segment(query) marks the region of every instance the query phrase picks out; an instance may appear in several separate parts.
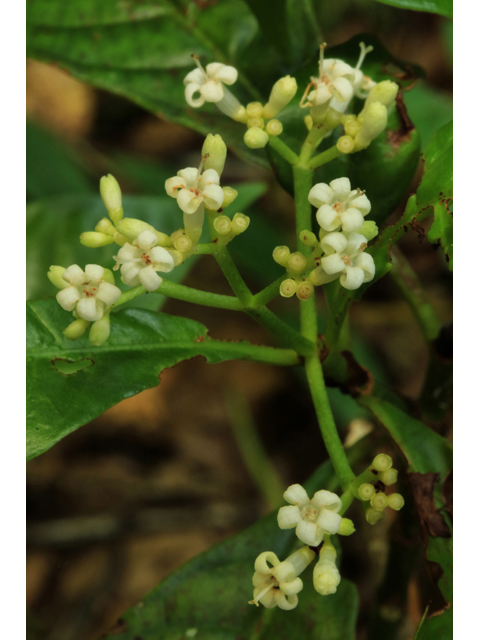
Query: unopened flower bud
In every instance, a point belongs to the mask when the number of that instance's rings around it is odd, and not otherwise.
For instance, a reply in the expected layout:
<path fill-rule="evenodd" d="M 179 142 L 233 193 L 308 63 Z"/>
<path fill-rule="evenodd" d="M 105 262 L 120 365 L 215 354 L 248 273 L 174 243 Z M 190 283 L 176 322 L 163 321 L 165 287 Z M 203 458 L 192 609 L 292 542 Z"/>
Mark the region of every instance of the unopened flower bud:
<path fill-rule="evenodd" d="M 60 266 L 52 265 L 49 269 L 47 276 L 50 281 L 53 285 L 59 289 L 63 289 L 68 287 L 71 285 L 62 278 L 63 274 L 66 270 L 64 267 Z"/>
<path fill-rule="evenodd" d="M 246 145 L 250 148 L 255 149 L 264 148 L 268 142 L 269 138 L 267 133 L 263 130 L 257 127 L 252 127 L 247 130 L 244 136 L 244 141 Z"/>
<path fill-rule="evenodd" d="M 332 130 L 336 128 L 341 123 L 342 119 L 342 114 L 335 109 L 329 108 L 325 116 L 325 123 L 327 127 Z"/>
<path fill-rule="evenodd" d="M 370 500 L 370 504 L 372 508 L 378 511 L 383 511 L 388 505 L 388 501 L 387 497 L 383 492 L 379 492 L 374 495 Z"/>
<path fill-rule="evenodd" d="M 374 139 L 385 130 L 387 123 L 387 110 L 385 106 L 379 102 L 373 102 L 364 113 L 360 131 L 355 138 L 355 149 L 361 149 L 366 148 L 370 143 Z"/>
<path fill-rule="evenodd" d="M 267 123 L 266 128 L 266 132 L 267 132 L 269 136 L 276 136 L 280 135 L 283 131 L 283 125 L 280 121 L 276 119 L 272 119 Z"/>
<path fill-rule="evenodd" d="M 193 242 L 189 237 L 185 235 L 181 235 L 175 240 L 174 245 L 175 249 L 176 249 L 182 253 L 187 253 L 191 250 L 193 246 Z"/>
<path fill-rule="evenodd" d="M 227 186 L 226 187 L 222 187 L 222 189 L 224 193 L 224 200 L 222 205 L 222 209 L 224 209 L 230 205 L 236 198 L 238 194 L 238 191 L 231 187 Z"/>
<path fill-rule="evenodd" d="M 263 130 L 265 126 L 265 124 L 264 119 L 260 117 L 250 117 L 247 121 L 247 126 L 249 129 L 252 128 L 258 128 Z"/>
<path fill-rule="evenodd" d="M 294 279 L 286 279 L 281 283 L 279 291 L 281 296 L 287 298 L 292 297 L 296 293 L 297 285 Z"/>
<path fill-rule="evenodd" d="M 378 83 L 371 89 L 365 102 L 363 111 L 366 111 L 370 105 L 375 102 L 378 102 L 388 108 L 395 100 L 398 93 L 399 88 L 397 84 L 389 80 L 385 80 Z"/>
<path fill-rule="evenodd" d="M 364 483 L 358 488 L 358 492 L 359 496 L 362 500 L 368 501 L 374 496 L 375 492 L 375 488 L 372 484 L 368 483 Z"/>
<path fill-rule="evenodd" d="M 273 258 L 276 263 L 284 267 L 286 267 L 288 260 L 290 256 L 290 249 L 286 246 L 277 246 L 273 252 Z"/>
<path fill-rule="evenodd" d="M 344 154 L 348 154 L 353 152 L 355 145 L 353 138 L 347 135 L 340 137 L 337 142 L 336 146 L 339 151 Z"/>
<path fill-rule="evenodd" d="M 170 238 L 172 246 L 173 245 L 175 245 L 176 240 L 182 236 L 186 235 L 185 234 L 185 230 L 181 228 L 179 228 L 171 234 Z"/>
<path fill-rule="evenodd" d="M 174 267 L 176 267 L 180 265 L 184 262 L 185 258 L 183 254 L 179 251 L 175 249 L 167 248 L 166 247 L 166 251 L 172 256 L 174 263 Z"/>
<path fill-rule="evenodd" d="M 107 176 L 103 176 L 100 181 L 100 192 L 102 199 L 112 221 L 116 223 L 123 218 L 122 199 L 121 189 L 116 179 L 110 173 Z"/>
<path fill-rule="evenodd" d="M 336 552 L 333 546 L 330 542 L 326 542 L 321 549 L 319 555 L 319 560 L 313 571 L 313 582 L 315 590 L 322 595 L 329 595 L 335 593 L 341 580 L 340 575 L 335 564 Z"/>
<path fill-rule="evenodd" d="M 404 505 L 405 501 L 402 495 L 397 493 L 393 493 L 388 496 L 388 506 L 393 509 L 397 511 L 401 509 Z"/>
<path fill-rule="evenodd" d="M 248 227 L 250 223 L 250 218 L 242 213 L 236 213 L 233 218 L 231 224 L 231 231 L 235 236 L 240 234 L 244 232 Z"/>
<path fill-rule="evenodd" d="M 110 332 L 110 313 L 105 313 L 101 319 L 93 323 L 89 333 L 89 340 L 92 345 L 96 346 L 100 346 L 109 338 Z"/>
<path fill-rule="evenodd" d="M 389 455 L 381 453 L 377 455 L 374 459 L 371 466 L 375 470 L 380 472 L 385 471 L 391 468 L 393 463 L 392 459 Z"/>
<path fill-rule="evenodd" d="M 231 221 L 229 217 L 224 215 L 219 215 L 221 216 L 216 217 L 213 224 L 215 230 L 219 236 L 225 236 L 229 234 L 231 230 Z"/>
<path fill-rule="evenodd" d="M 212 135 L 214 134 L 209 133 L 204 142 L 202 149 L 202 157 L 205 158 L 204 165 L 204 170 L 213 169 L 221 176 L 224 168 L 227 152 L 227 148 L 225 143 L 219 134 Z"/>
<path fill-rule="evenodd" d="M 104 217 L 99 221 L 95 227 L 95 231 L 101 233 L 103 233 L 109 235 L 114 235 L 116 230 L 114 225 L 112 223 L 108 218 Z"/>
<path fill-rule="evenodd" d="M 373 239 L 378 235 L 379 231 L 375 221 L 371 220 L 369 221 L 365 221 L 362 226 L 357 232 L 365 237 L 369 242 Z"/>
<path fill-rule="evenodd" d="M 361 125 L 357 118 L 347 119 L 344 125 L 344 130 L 346 135 L 354 138 L 358 134 L 361 129 Z"/>
<path fill-rule="evenodd" d="M 263 114 L 266 119 L 274 118 L 292 99 L 295 95 L 297 90 L 297 84 L 296 79 L 286 75 L 275 83 L 272 88 L 269 99 L 263 110 Z"/>
<path fill-rule="evenodd" d="M 103 281 L 111 284 L 115 285 L 115 278 L 113 273 L 111 269 L 105 268 L 104 271 L 103 277 Z"/>
<path fill-rule="evenodd" d="M 97 248 L 105 246 L 114 243 L 114 236 L 105 234 L 94 231 L 95 232 L 85 232 L 80 235 L 80 240 L 81 244 L 87 247 L 92 248 Z"/>
<path fill-rule="evenodd" d="M 308 300 L 314 293 L 314 285 L 307 280 L 298 283 L 296 293 L 297 297 L 302 301 Z"/>
<path fill-rule="evenodd" d="M 337 533 L 340 535 L 347 536 L 351 535 L 356 531 L 354 526 L 353 521 L 347 518 L 342 518 L 341 524 L 339 529 Z"/>
<path fill-rule="evenodd" d="M 81 318 L 78 318 L 67 327 L 63 332 L 63 333 L 67 339 L 73 341 L 79 339 L 85 332 L 89 328 L 90 322 L 85 320 Z"/>
<path fill-rule="evenodd" d="M 307 230 L 305 230 L 300 232 L 299 237 L 300 241 L 305 245 L 311 247 L 317 247 L 319 244 L 317 236 L 311 231 Z"/>
<path fill-rule="evenodd" d="M 247 105 L 246 110 L 249 117 L 250 118 L 261 118 L 263 113 L 263 105 L 259 102 L 252 102 L 248 104 Z"/>
<path fill-rule="evenodd" d="M 131 243 L 139 236 L 142 231 L 146 230 L 150 230 L 157 236 L 159 246 L 168 247 L 171 243 L 170 238 L 168 235 L 158 231 L 151 225 L 141 220 L 133 218 L 125 218 L 117 223 L 116 227 L 118 232 L 122 234 Z"/>
<path fill-rule="evenodd" d="M 378 477 L 386 486 L 390 486 L 396 483 L 398 478 L 398 470 L 391 468 L 387 470 L 379 473 Z"/>
<path fill-rule="evenodd" d="M 128 239 L 117 231 L 116 231 L 114 235 L 114 241 L 117 245 L 122 246 L 129 241 L 128 240 Z"/>
<path fill-rule="evenodd" d="M 306 258 L 302 253 L 298 252 L 294 252 L 289 256 L 287 263 L 287 270 L 292 273 L 297 275 L 303 273 L 306 267 Z"/>
<path fill-rule="evenodd" d="M 372 507 L 368 508 L 365 514 L 366 519 L 369 524 L 374 525 L 385 517 L 385 511 L 380 511 L 376 510 Z"/>
<path fill-rule="evenodd" d="M 304 118 L 304 122 L 307 129 L 309 131 L 312 129 L 313 125 L 313 119 L 311 115 L 309 114 L 307 114 Z"/>

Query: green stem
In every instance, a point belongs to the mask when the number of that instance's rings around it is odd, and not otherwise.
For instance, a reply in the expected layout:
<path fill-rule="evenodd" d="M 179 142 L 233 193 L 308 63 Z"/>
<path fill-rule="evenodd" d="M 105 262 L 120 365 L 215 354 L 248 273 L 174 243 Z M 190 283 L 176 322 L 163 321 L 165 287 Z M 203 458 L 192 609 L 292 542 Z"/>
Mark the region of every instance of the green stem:
<path fill-rule="evenodd" d="M 309 163 L 309 167 L 313 169 L 317 168 L 333 160 L 342 154 L 338 149 L 336 145 L 335 145 L 330 148 L 324 151 L 311 159 Z"/>
<path fill-rule="evenodd" d="M 426 343 L 429 344 L 438 337 L 441 329 L 441 324 L 435 311 L 428 299 L 415 271 L 414 271 L 406 258 L 397 247 L 393 247 L 391 252 L 392 260 L 392 268 L 389 272 L 399 290 L 409 306 L 418 324 Z"/>
<path fill-rule="evenodd" d="M 279 294 L 279 288 L 284 279 L 288 277 L 285 273 L 273 282 L 262 290 L 253 296 L 250 306 L 257 307 L 257 308 L 263 306 L 267 304 Z"/>
<path fill-rule="evenodd" d="M 315 343 L 301 335 L 299 332 L 294 330 L 266 307 L 254 308 L 246 306 L 245 311 L 247 314 L 273 333 L 283 344 L 288 345 L 296 351 L 300 355 L 304 356 L 316 350 Z"/>
<path fill-rule="evenodd" d="M 237 297 L 216 294 L 208 292 L 202 291 L 169 281 L 163 280 L 160 286 L 155 292 L 176 299 L 205 306 L 233 310 L 243 310 L 244 306 Z M 148 292 L 140 285 L 122 293 L 115 306 L 116 307 Z"/>
<path fill-rule="evenodd" d="M 271 148 L 272 148 L 288 162 L 293 165 L 297 163 L 299 159 L 298 155 L 287 145 L 277 136 L 272 136 L 269 140 L 269 144 Z"/>
<path fill-rule="evenodd" d="M 253 297 L 250 291 L 239 272 L 226 246 L 224 246 L 215 253 L 214 256 L 235 294 L 244 305 L 250 304 Z"/>
<path fill-rule="evenodd" d="M 213 255 L 217 250 L 218 252 L 218 245 L 215 243 L 211 242 L 209 243 L 201 243 L 197 245 L 193 251 L 194 254 L 201 255 Z"/>
<path fill-rule="evenodd" d="M 234 435 L 244 463 L 269 508 L 274 509 L 282 504 L 283 492 L 283 484 L 270 458 L 264 449 L 258 434 L 247 402 L 240 392 L 232 391 L 226 395 L 226 407 L 232 429 Z"/>
<path fill-rule="evenodd" d="M 300 359 L 298 354 L 292 349 L 281 349 L 268 346 L 256 345 L 244 341 L 236 342 L 215 340 L 209 338 L 202 342 L 198 342 L 198 354 L 207 356 L 211 353 L 213 359 L 218 358 L 219 348 L 230 358 L 235 359 L 240 359 L 272 365 L 281 366 L 295 366 L 300 364 Z"/>
<path fill-rule="evenodd" d="M 314 152 L 325 136 L 328 130 L 324 124 L 316 124 L 314 123 L 305 140 L 302 146 L 299 158 L 299 163 L 304 166 L 307 166 Z"/>

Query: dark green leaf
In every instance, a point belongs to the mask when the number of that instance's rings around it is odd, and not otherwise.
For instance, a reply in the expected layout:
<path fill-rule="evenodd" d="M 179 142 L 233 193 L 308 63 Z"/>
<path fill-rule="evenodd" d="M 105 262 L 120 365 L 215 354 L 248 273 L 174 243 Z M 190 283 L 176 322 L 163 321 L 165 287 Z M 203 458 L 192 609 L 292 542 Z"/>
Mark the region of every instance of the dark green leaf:
<path fill-rule="evenodd" d="M 417 472 L 425 474 L 431 472 L 439 473 L 441 478 L 445 478 L 452 466 L 452 447 L 447 440 L 419 421 L 411 417 L 397 406 L 370 396 L 363 396 L 361 403 L 367 406 L 388 431 L 408 461 L 410 471 Z"/>
<path fill-rule="evenodd" d="M 451 96 L 432 87 L 423 81 L 419 81 L 411 91 L 406 91 L 403 95 L 410 119 L 411 119 L 420 133 L 421 139 L 422 149 L 424 149 L 436 131 L 441 127 L 452 120 L 453 114 L 453 101 Z"/>
<path fill-rule="evenodd" d="M 453 197 L 453 122 L 449 122 L 440 129 L 432 138 L 426 148 L 424 153 L 425 165 L 425 172 L 416 196 L 417 204 L 420 209 L 429 206 L 433 206 L 441 202 L 447 202 Z"/>
<path fill-rule="evenodd" d="M 434 13 L 451 18 L 453 15 L 453 0 L 376 0 L 382 3 L 403 9 Z"/>
<path fill-rule="evenodd" d="M 196 637 L 206 640 L 248 640 L 254 637 L 260 637 L 266 640 L 317 637 L 327 640 L 354 640 L 355 622 L 358 609 L 358 598 L 355 585 L 343 579 L 335 595 L 323 597 L 313 590 L 311 566 L 301 575 L 305 586 L 300 594 L 298 607 L 293 611 L 269 610 L 247 604 L 253 595 L 251 580 L 255 558 L 263 551 L 272 549 L 282 560 L 292 550 L 296 537 L 292 532 L 279 530 L 274 512 L 240 534 L 198 556 L 170 576 L 124 616 L 125 631 L 108 639 L 129 640 L 157 640 L 162 637 L 171 640 L 184 640 L 187 629 L 197 629 Z M 333 475 L 331 464 L 325 463 L 305 485 L 311 492 L 328 485 Z"/>
<path fill-rule="evenodd" d="M 62 332 L 72 320 L 72 315 L 64 311 L 54 299 L 27 303 L 27 357 L 28 387 L 27 458 L 35 457 L 49 448 L 60 439 L 123 399 L 159 384 L 159 373 L 166 368 L 198 355 L 203 355 L 210 364 L 236 358 L 279 364 L 277 355 L 284 352 L 290 354 L 290 350 L 276 350 L 269 347 L 256 347 L 247 342 L 221 342 L 210 339 L 204 326 L 192 320 L 156 313 L 141 309 L 127 309 L 111 314 L 111 338 L 100 347 L 93 347 L 85 336 L 74 342 L 67 341 Z M 292 351 L 293 360 L 288 364 L 295 364 L 296 354 Z"/>
<path fill-rule="evenodd" d="M 449 209 L 446 204 L 438 204 L 434 206 L 434 221 L 427 235 L 428 240 L 433 244 L 437 244 L 439 243 L 444 251 L 449 267 L 450 271 L 453 271 L 453 214 Z"/>

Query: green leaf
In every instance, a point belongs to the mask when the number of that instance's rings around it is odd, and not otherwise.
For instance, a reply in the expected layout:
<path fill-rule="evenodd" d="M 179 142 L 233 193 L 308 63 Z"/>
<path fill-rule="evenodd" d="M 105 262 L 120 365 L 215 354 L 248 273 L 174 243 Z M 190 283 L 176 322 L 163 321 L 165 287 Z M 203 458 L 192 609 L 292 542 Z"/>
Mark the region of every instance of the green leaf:
<path fill-rule="evenodd" d="M 93 347 L 85 336 L 74 342 L 67 341 L 62 332 L 72 320 L 72 315 L 61 308 L 55 300 L 41 300 L 27 304 L 27 364 L 28 386 L 27 457 L 31 458 L 41 454 L 66 435 L 120 401 L 158 384 L 160 371 L 182 361 L 202 354 L 210 364 L 236 358 L 240 358 L 274 364 L 296 364 L 298 359 L 294 351 L 254 346 L 247 342 L 221 342 L 210 339 L 204 326 L 195 321 L 139 309 L 122 310 L 111 314 L 111 338 L 100 347 Z"/>
<path fill-rule="evenodd" d="M 428 206 L 433 206 L 441 202 L 448 202 L 453 196 L 453 122 L 449 122 L 440 129 L 432 138 L 426 148 L 424 153 L 425 167 L 425 172 L 421 183 L 417 193 L 416 199 L 419 210 Z"/>
<path fill-rule="evenodd" d="M 424 474 L 429 472 L 440 473 L 440 479 L 444 479 L 452 467 L 452 447 L 446 439 L 419 421 L 411 417 L 399 407 L 375 397 L 366 395 L 362 397 L 361 404 L 369 408 L 390 434 L 407 460 L 410 471 L 417 472 Z"/>
<path fill-rule="evenodd" d="M 434 221 L 427 235 L 428 240 L 433 244 L 440 244 L 445 254 L 449 267 L 450 271 L 453 271 L 453 215 L 446 205 L 442 204 L 434 205 Z"/>
<path fill-rule="evenodd" d="M 406 91 L 403 95 L 408 114 L 411 119 L 420 133 L 422 146 L 422 151 L 438 129 L 452 120 L 453 116 L 453 101 L 451 95 L 440 91 L 424 82 L 420 80 L 411 91 Z"/>
<path fill-rule="evenodd" d="M 377 0 L 378 2 L 403 9 L 426 12 L 434 13 L 451 18 L 453 17 L 453 0 Z"/>
<path fill-rule="evenodd" d="M 157 640 L 162 637 L 171 640 L 184 640 L 187 629 L 197 629 L 196 637 L 206 640 L 248 640 L 260 637 L 265 640 L 317 637 L 327 640 L 353 640 L 355 636 L 355 624 L 358 608 L 358 597 L 355 585 L 343 579 L 336 594 L 324 598 L 313 590 L 312 568 L 308 567 L 302 575 L 305 587 L 300 594 L 298 608 L 288 612 L 277 609 L 269 610 L 247 604 L 252 596 L 252 579 L 254 560 L 263 551 L 272 549 L 282 560 L 291 552 L 296 539 L 293 532 L 279 530 L 274 512 L 238 535 L 199 555 L 174 573 L 148 594 L 138 606 L 132 608 L 122 618 L 125 622 L 125 630 L 119 634 L 108 636 L 107 640 L 136 640 Z M 330 463 L 325 463 L 305 485 L 307 490 L 314 491 L 327 485 L 333 475 Z"/>

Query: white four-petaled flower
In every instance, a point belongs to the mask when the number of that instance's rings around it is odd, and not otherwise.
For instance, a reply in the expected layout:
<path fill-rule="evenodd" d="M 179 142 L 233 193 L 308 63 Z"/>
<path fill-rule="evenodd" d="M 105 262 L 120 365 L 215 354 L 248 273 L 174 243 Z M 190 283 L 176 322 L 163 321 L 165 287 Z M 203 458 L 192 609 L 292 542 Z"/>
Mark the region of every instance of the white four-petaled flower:
<path fill-rule="evenodd" d="M 328 234 L 321 240 L 320 245 L 326 254 L 321 260 L 321 265 L 314 272 L 317 284 L 323 284 L 334 280 L 340 276 L 340 283 L 345 289 L 354 290 L 359 288 L 362 284 L 373 280 L 375 273 L 375 264 L 371 255 L 363 253 L 367 245 L 367 239 L 362 235 L 354 232 L 346 234 L 339 232 L 333 232 Z"/>
<path fill-rule="evenodd" d="M 334 231 L 341 227 L 344 232 L 351 232 L 359 230 L 364 222 L 364 218 L 371 210 L 371 204 L 367 197 L 358 189 L 352 191 L 350 181 L 347 177 L 332 180 L 329 185 L 322 183 L 316 184 L 310 191 L 308 197 L 309 202 L 318 208 L 316 218 L 321 228 L 329 232 Z"/>
<path fill-rule="evenodd" d="M 158 275 L 157 271 L 168 273 L 174 268 L 174 260 L 171 254 L 164 247 L 157 246 L 158 240 L 157 236 L 150 230 L 144 230 L 139 234 L 137 238 L 132 244 L 127 243 L 122 246 L 115 257 L 117 263 L 113 270 L 120 269 L 123 281 L 130 286 L 134 286 L 141 284 L 149 291 L 155 291 L 160 285 L 163 279 Z"/>
<path fill-rule="evenodd" d="M 274 552 L 264 552 L 258 556 L 255 562 L 255 572 L 252 579 L 254 589 L 253 594 L 254 598 L 248 603 L 258 605 L 259 601 L 266 608 L 278 607 L 285 610 L 290 610 L 296 607 L 298 603 L 298 593 L 303 589 L 303 582 L 298 576 L 315 557 L 315 553 L 307 547 L 303 547 L 288 557 L 285 561 L 281 562 Z"/>
<path fill-rule="evenodd" d="M 334 98 L 338 103 L 347 105 L 354 94 L 354 89 L 353 85 L 355 78 L 355 70 L 348 64 L 341 60 L 335 59 L 324 59 L 324 51 L 325 45 L 320 46 L 319 72 L 318 77 L 312 77 L 309 85 L 301 102 L 301 106 L 320 106 L 330 102 Z M 312 87 L 312 91 L 307 91 Z"/>
<path fill-rule="evenodd" d="M 202 173 L 204 159 L 198 169 L 191 167 L 181 170 L 177 174 L 177 176 L 167 179 L 165 183 L 165 188 L 168 195 L 177 199 L 178 204 L 181 210 L 187 214 L 194 214 L 204 203 L 210 210 L 217 210 L 222 206 L 224 199 L 224 193 L 222 189 L 219 185 L 220 179 L 216 170 L 212 169 L 208 169 Z"/>
<path fill-rule="evenodd" d="M 105 309 L 115 304 L 121 294 L 121 290 L 113 284 L 104 281 L 105 269 L 98 265 L 86 265 L 84 272 L 78 265 L 72 265 L 65 270 L 62 275 L 63 280 L 70 285 L 57 292 L 56 298 L 61 307 L 68 311 L 76 311 L 79 317 L 90 322 L 96 322 L 103 317 Z"/>
<path fill-rule="evenodd" d="M 283 495 L 284 499 L 292 505 L 281 507 L 277 515 L 278 524 L 281 529 L 290 529 L 296 527 L 296 535 L 301 541 L 310 546 L 318 546 L 322 540 L 325 533 L 334 534 L 338 532 L 342 519 L 338 513 L 342 505 L 340 498 L 334 493 L 324 490 L 317 491 L 311 501 L 303 486 L 296 484 L 289 487 Z"/>
<path fill-rule="evenodd" d="M 234 67 L 216 62 L 211 63 L 207 65 L 205 71 L 200 64 L 196 56 L 192 56 L 197 64 L 197 68 L 188 73 L 184 80 L 185 87 L 185 96 L 188 104 L 192 107 L 197 108 L 202 106 L 206 102 L 218 103 L 224 98 L 225 94 L 224 84 L 229 85 L 233 85 L 236 81 L 238 76 L 238 72 Z M 196 93 L 200 94 L 197 98 L 193 98 Z"/>

